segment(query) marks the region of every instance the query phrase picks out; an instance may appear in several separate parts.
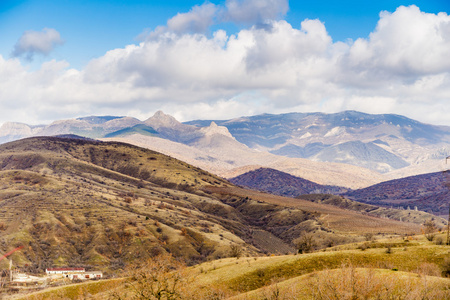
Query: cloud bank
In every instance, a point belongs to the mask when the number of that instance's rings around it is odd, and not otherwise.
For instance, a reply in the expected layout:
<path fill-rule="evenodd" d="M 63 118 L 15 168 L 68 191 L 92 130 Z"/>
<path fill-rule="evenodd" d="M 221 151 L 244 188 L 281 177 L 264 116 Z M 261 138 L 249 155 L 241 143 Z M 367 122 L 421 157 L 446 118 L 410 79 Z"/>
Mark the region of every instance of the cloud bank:
<path fill-rule="evenodd" d="M 64 42 L 61 38 L 59 32 L 54 29 L 50 28 L 45 28 L 41 31 L 27 31 L 20 37 L 18 41 L 15 45 L 12 54 L 13 57 L 25 56 L 28 60 L 32 60 L 33 56 L 36 54 L 48 55 L 56 46 L 64 44 Z"/>
<path fill-rule="evenodd" d="M 449 113 L 450 75 L 450 17 L 445 13 L 433 14 L 423 13 L 417 6 L 399 7 L 394 13 L 382 12 L 376 27 L 368 37 L 346 42 L 333 42 L 321 20 L 304 20 L 298 29 L 278 17 L 288 10 L 286 1 L 263 1 L 265 5 L 259 6 L 260 1 L 226 1 L 226 14 L 233 16 L 233 5 L 241 5 L 241 15 L 232 17 L 240 22 L 253 21 L 254 25 L 231 35 L 221 29 L 210 34 L 204 33 L 223 8 L 207 3 L 170 19 L 164 30 L 156 29 L 150 38 L 138 44 L 112 50 L 92 61 L 82 70 L 70 69 L 66 62 L 48 61 L 37 71 L 28 71 L 18 59 L 0 59 L 0 99 L 8 99 L 0 113 L 0 120 L 20 120 L 33 122 L 94 114 L 132 115 L 144 119 L 157 110 L 162 109 L 182 120 L 201 118 L 226 118 L 270 112 L 277 113 L 292 111 L 317 111 L 334 112 L 350 109 L 373 113 L 398 113 L 429 123 L 450 125 Z M 256 14 L 245 6 L 261 8 Z M 262 19 L 267 26 L 257 25 Z"/>

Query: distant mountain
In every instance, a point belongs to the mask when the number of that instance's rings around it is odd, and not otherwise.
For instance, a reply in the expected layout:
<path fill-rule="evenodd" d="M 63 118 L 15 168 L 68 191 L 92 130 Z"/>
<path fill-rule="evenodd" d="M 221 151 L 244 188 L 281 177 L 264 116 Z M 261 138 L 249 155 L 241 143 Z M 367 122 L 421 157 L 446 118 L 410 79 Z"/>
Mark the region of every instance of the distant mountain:
<path fill-rule="evenodd" d="M 327 193 L 332 194 L 345 192 L 348 189 L 340 187 L 325 185 L 321 185 L 305 179 L 293 176 L 287 173 L 268 168 L 259 168 L 259 169 L 251 171 L 233 178 L 229 179 L 229 181 L 237 185 L 247 187 L 253 189 L 262 191 L 281 196 L 294 197 L 305 194 L 312 194 Z"/>
<path fill-rule="evenodd" d="M 47 136 L 71 134 L 97 139 L 105 138 L 118 139 L 150 148 L 174 156 L 227 178 L 234 177 L 251 170 L 261 167 L 272 168 L 325 185 L 337 185 L 352 188 L 366 187 L 382 181 L 413 175 L 441 171 L 444 158 L 450 154 L 450 127 L 428 125 L 397 115 L 386 114 L 380 115 L 373 115 L 350 111 L 333 114 L 315 113 L 293 113 L 276 115 L 266 114 L 229 120 L 201 120 L 182 123 L 171 116 L 159 111 L 145 121 L 130 117 L 102 116 L 92 116 L 75 119 L 56 121 L 49 125 L 33 126 L 17 123 L 5 123 L 0 128 L 0 143 L 32 136 Z"/>
<path fill-rule="evenodd" d="M 331 114 L 317 113 L 292 113 L 276 115 L 266 114 L 248 117 L 244 117 L 228 120 L 198 120 L 185 123 L 190 125 L 203 126 L 213 121 L 220 126 L 225 126 L 238 141 L 245 144 L 251 148 L 289 157 L 306 158 L 318 161 L 323 161 L 347 163 L 372 169 L 382 173 L 389 173 L 410 166 L 402 174 L 401 170 L 394 175 L 398 177 L 430 171 L 428 164 L 424 170 L 421 165 L 429 161 L 433 161 L 432 169 L 439 172 L 439 164 L 450 152 L 450 127 L 425 124 L 399 115 L 387 114 L 374 115 L 351 111 L 345 111 L 340 113 Z"/>
<path fill-rule="evenodd" d="M 128 127 L 111 133 L 106 134 L 104 137 L 109 138 L 127 136 L 133 134 L 138 134 L 154 136 L 154 135 L 158 135 L 158 132 L 153 129 L 152 127 L 142 124 L 138 124 L 132 127 Z"/>
<path fill-rule="evenodd" d="M 90 138 L 100 138 L 119 130 L 132 127 L 144 123 L 135 118 L 127 117 L 101 116 L 91 116 L 76 119 L 58 120 L 48 125 L 33 126 L 25 124 L 8 122 L 3 124 L 0 128 L 0 143 L 12 141 L 23 138 L 34 136 L 52 136 L 68 134 L 73 134 Z"/>
<path fill-rule="evenodd" d="M 389 207 L 408 209 L 414 209 L 417 207 L 418 210 L 424 211 L 443 216 L 448 216 L 450 200 L 450 174 L 446 172 L 436 172 L 387 181 L 365 188 L 347 192 L 342 195 L 357 201 Z"/>

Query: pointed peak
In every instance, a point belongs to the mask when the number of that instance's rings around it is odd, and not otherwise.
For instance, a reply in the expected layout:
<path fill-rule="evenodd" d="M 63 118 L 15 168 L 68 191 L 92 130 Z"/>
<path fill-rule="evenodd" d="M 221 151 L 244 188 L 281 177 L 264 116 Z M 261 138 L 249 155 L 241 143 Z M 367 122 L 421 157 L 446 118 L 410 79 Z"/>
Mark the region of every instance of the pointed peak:
<path fill-rule="evenodd" d="M 219 126 L 213 121 L 212 120 L 209 127 L 205 127 L 201 128 L 201 131 L 206 135 L 211 135 L 218 134 L 226 136 L 234 139 L 234 138 L 225 126 Z"/>
<path fill-rule="evenodd" d="M 159 128 L 163 127 L 172 128 L 181 125 L 181 123 L 179 122 L 173 117 L 164 113 L 163 111 L 159 110 L 151 117 L 147 119 L 144 123 L 152 127 L 157 130 Z"/>
<path fill-rule="evenodd" d="M 159 110 L 152 116 L 158 118 L 167 116 L 169 116 L 162 111 L 162 110 Z"/>

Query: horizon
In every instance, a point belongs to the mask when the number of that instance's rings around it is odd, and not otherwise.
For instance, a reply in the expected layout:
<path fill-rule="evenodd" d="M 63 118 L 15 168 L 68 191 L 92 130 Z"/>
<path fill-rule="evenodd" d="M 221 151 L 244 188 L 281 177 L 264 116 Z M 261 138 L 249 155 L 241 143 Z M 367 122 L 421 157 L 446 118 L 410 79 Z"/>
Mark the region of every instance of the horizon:
<path fill-rule="evenodd" d="M 161 110 L 158 110 L 152 114 L 147 117 L 142 118 L 138 118 L 133 116 L 127 115 L 117 116 L 119 115 L 93 115 L 77 116 L 72 118 L 52 120 L 50 122 L 37 124 L 33 124 L 22 122 L 7 121 L 7 122 L 0 123 L 0 128 L 7 123 L 20 124 L 24 124 L 32 127 L 47 126 L 59 121 L 74 120 L 78 120 L 93 117 L 107 118 L 110 117 L 115 119 L 122 118 L 134 118 L 142 122 L 144 122 L 148 119 L 154 116 L 156 113 L 161 112 L 165 115 L 171 116 L 181 123 L 185 123 L 197 121 L 227 121 L 235 119 L 244 118 L 249 118 L 259 116 L 270 115 L 274 116 L 278 115 L 295 114 L 323 114 L 327 115 L 338 114 L 348 112 L 354 112 L 363 114 L 374 115 L 392 115 L 406 118 L 415 121 L 428 125 L 437 126 L 446 126 L 450 127 L 450 125 L 446 125 L 429 123 L 422 122 L 408 117 L 404 115 L 392 113 L 378 113 L 372 114 L 354 110 L 347 110 L 336 112 L 319 112 L 321 111 L 301 112 L 297 111 L 282 113 L 263 113 L 251 115 L 246 115 L 238 116 L 233 118 L 215 119 L 207 118 L 209 119 L 201 119 L 179 120 L 174 116 Z"/>
<path fill-rule="evenodd" d="M 201 119 L 225 119 L 269 113 L 311 112 L 334 113 L 351 110 L 372 114 L 397 114 L 428 124 L 450 126 L 450 64 L 446 56 L 450 51 L 450 2 L 442 0 L 390 1 L 386 0 L 363 4 L 350 0 L 337 3 L 327 0 L 317 2 L 278 0 L 167 1 L 161 2 L 134 0 L 128 2 L 99 0 L 89 1 L 12 0 L 0 3 L 0 29 L 4 33 L 0 49 L 0 123 L 15 122 L 30 124 L 43 124 L 58 120 L 93 115 L 126 115 L 142 119 L 161 109 L 181 121 Z"/>

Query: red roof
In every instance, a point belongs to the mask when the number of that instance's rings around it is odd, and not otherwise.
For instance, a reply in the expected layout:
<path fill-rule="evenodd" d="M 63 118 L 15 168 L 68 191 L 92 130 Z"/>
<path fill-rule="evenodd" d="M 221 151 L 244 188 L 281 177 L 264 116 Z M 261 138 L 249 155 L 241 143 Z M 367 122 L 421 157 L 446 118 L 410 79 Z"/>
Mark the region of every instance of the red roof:
<path fill-rule="evenodd" d="M 84 268 L 47 268 L 46 271 L 83 271 L 86 269 Z"/>

